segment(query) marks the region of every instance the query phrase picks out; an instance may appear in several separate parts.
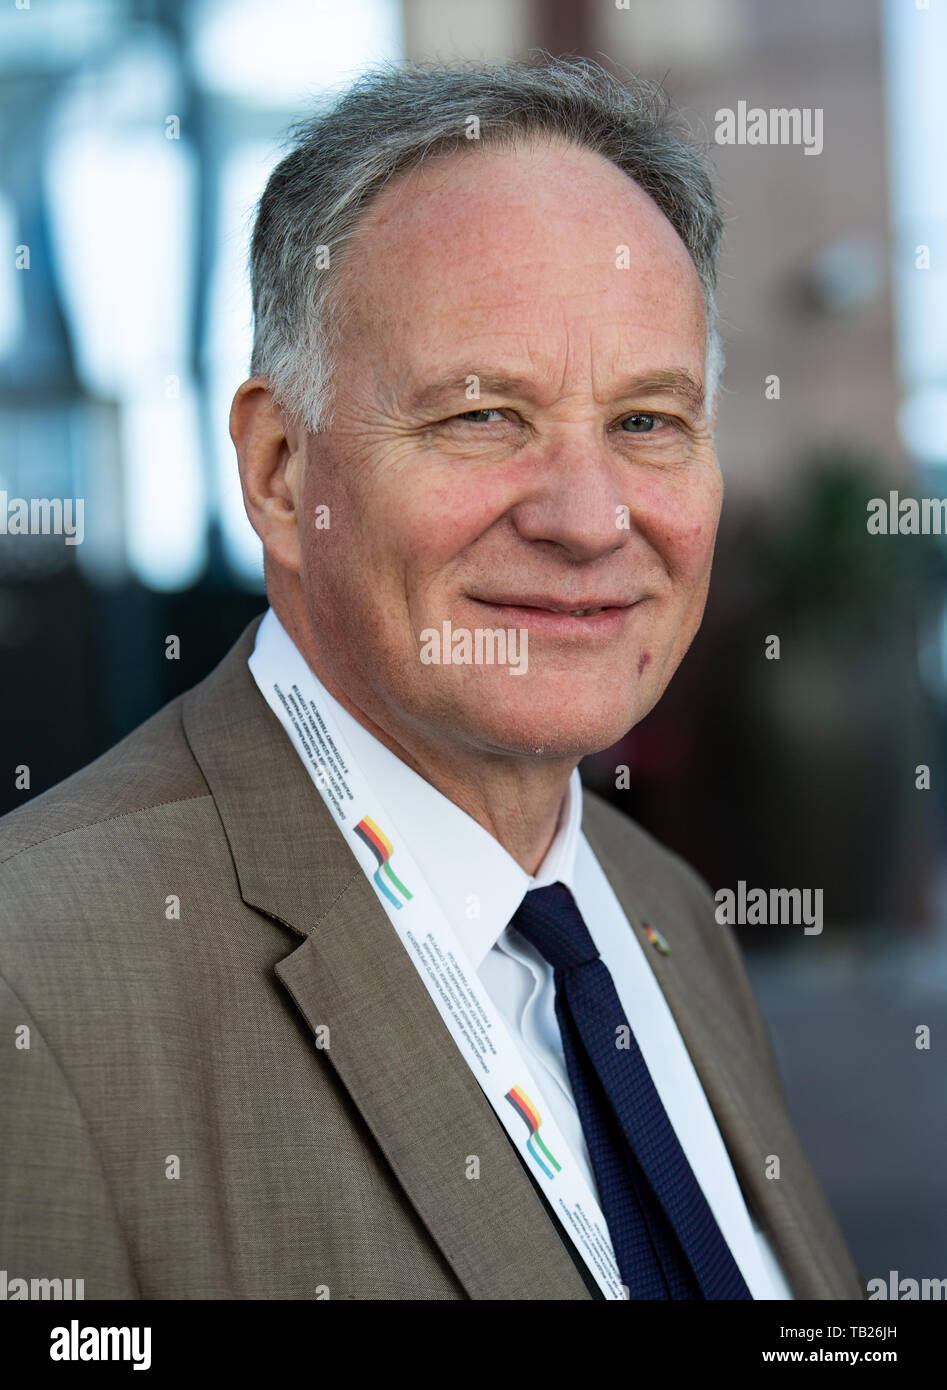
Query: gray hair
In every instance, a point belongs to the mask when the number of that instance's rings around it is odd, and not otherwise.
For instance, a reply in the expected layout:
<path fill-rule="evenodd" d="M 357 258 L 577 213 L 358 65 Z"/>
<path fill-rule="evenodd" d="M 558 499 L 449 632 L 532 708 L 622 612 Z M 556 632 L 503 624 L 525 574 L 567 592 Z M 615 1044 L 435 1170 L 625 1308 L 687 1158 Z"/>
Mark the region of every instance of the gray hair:
<path fill-rule="evenodd" d="M 347 313 L 337 289 L 340 252 L 351 242 L 368 207 L 390 181 L 435 156 L 470 148 L 476 142 L 467 138 L 471 116 L 479 119 L 479 145 L 507 147 L 534 136 L 559 137 L 607 157 L 653 199 L 688 248 L 702 286 L 707 326 L 705 385 L 708 414 L 724 363 L 715 307 L 716 261 L 723 225 L 711 185 L 706 156 L 676 130 L 667 96 L 657 84 L 638 77 L 620 81 L 591 59 L 548 59 L 537 66 L 518 62 L 449 67 L 420 64 L 387 64 L 364 74 L 331 107 L 289 127 L 292 149 L 273 170 L 259 203 L 249 258 L 255 331 L 250 370 L 267 378 L 281 407 L 313 433 L 331 426 L 332 365 Z"/>

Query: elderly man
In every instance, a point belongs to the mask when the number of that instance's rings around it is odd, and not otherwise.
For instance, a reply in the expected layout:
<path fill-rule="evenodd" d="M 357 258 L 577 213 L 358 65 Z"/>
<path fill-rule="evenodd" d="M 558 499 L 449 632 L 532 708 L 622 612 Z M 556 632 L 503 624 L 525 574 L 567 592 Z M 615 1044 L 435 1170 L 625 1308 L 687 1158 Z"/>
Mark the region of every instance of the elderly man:
<path fill-rule="evenodd" d="M 586 1299 L 861 1298 L 859 1280 L 788 1117 L 770 1044 L 729 929 L 716 924 L 710 892 L 685 864 L 579 784 L 579 759 L 609 746 L 654 707 L 691 642 L 703 613 L 723 488 L 712 437 L 720 357 L 712 301 L 720 221 L 701 156 L 675 133 L 661 98 L 642 82 L 624 88 L 594 65 L 572 61 L 454 71 L 404 66 L 369 74 L 330 110 L 304 123 L 262 196 L 253 242 L 254 359 L 230 413 L 247 510 L 264 546 L 268 605 L 216 670 L 95 763 L 6 820 L 2 840 L 5 1164 L 1 1262 L 11 1275 L 83 1278 L 86 1298 Z"/>

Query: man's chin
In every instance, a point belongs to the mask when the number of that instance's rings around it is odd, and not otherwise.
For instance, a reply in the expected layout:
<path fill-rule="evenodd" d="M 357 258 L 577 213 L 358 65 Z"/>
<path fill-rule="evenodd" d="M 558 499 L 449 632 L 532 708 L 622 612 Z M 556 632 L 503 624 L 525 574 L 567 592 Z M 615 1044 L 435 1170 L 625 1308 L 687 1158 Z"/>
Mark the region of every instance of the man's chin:
<path fill-rule="evenodd" d="M 586 756 L 603 751 L 619 741 L 642 715 L 627 710 L 611 717 L 599 716 L 595 718 L 576 710 L 564 710 L 560 713 L 548 712 L 540 719 L 535 711 L 525 712 L 516 719 L 507 711 L 502 718 L 497 711 L 491 715 L 481 709 L 471 713 L 462 723 L 468 739 L 488 753 L 520 757 L 577 762 Z"/>

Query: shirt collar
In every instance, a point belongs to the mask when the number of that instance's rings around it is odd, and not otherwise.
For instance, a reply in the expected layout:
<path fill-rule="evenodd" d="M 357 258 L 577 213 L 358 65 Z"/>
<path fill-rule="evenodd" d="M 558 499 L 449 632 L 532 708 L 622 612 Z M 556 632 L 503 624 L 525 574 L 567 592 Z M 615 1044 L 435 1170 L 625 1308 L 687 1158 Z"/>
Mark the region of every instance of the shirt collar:
<path fill-rule="evenodd" d="M 499 842 L 462 809 L 436 789 L 367 731 L 326 689 L 307 665 L 316 701 L 327 706 L 349 748 L 350 755 L 371 786 L 394 834 L 403 842 L 466 950 L 474 968 L 478 969 L 513 916 L 528 891 L 559 881 L 574 893 L 576 853 L 582 818 L 582 789 L 578 771 L 574 770 L 567 786 L 554 839 L 535 875 L 529 876 Z M 273 610 L 269 608 L 257 633 L 257 643 L 264 637 L 276 661 L 282 648 L 295 646 Z"/>

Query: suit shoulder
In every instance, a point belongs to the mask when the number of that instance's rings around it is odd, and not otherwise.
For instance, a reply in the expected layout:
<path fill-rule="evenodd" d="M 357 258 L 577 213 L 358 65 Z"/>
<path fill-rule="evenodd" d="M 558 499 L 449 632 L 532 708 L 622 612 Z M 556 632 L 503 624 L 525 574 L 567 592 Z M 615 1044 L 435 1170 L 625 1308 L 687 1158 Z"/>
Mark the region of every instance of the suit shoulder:
<path fill-rule="evenodd" d="M 180 695 L 90 764 L 0 819 L 0 866 L 49 841 L 139 812 L 211 795 L 187 743 L 181 722 Z"/>

